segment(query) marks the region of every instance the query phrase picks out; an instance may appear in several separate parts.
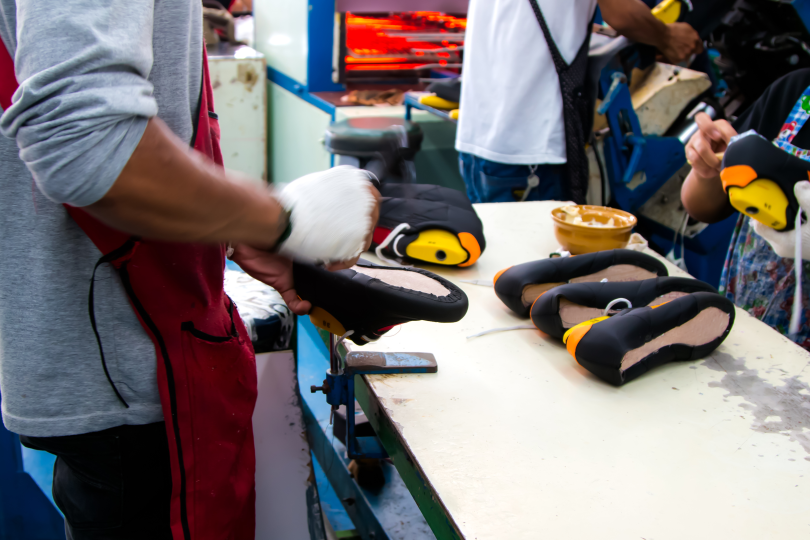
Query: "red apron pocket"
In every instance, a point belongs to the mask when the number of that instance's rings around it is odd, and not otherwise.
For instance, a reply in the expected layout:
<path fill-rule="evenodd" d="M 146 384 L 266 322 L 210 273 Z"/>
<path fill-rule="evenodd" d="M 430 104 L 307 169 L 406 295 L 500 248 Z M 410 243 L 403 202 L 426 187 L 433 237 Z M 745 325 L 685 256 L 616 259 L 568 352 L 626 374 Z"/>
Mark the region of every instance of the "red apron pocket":
<path fill-rule="evenodd" d="M 216 336 L 200 331 L 190 323 L 183 323 L 181 336 L 185 377 L 189 407 L 194 413 L 189 420 L 195 464 L 186 479 L 190 513 L 194 515 L 198 509 L 205 512 L 206 516 L 194 516 L 207 525 L 206 538 L 242 538 L 252 535 L 253 520 L 249 518 L 249 530 L 244 531 L 247 536 L 233 533 L 243 528 L 246 516 L 234 515 L 235 507 L 253 510 L 254 490 L 252 474 L 244 474 L 240 469 L 254 468 L 255 460 L 252 427 L 252 413 L 255 405 L 257 381 L 255 359 L 250 342 L 238 336 Z"/>

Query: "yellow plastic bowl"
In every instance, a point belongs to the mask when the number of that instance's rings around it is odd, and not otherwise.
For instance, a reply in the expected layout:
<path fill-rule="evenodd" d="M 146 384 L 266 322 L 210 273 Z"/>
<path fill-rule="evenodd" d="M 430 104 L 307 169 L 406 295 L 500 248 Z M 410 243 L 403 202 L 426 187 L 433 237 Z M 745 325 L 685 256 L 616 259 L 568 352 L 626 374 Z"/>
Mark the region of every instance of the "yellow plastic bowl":
<path fill-rule="evenodd" d="M 551 212 L 554 223 L 554 230 L 555 236 L 563 249 L 575 254 L 581 254 L 626 247 L 629 242 L 633 227 L 638 223 L 635 216 L 627 212 L 609 207 L 586 205 L 567 205 L 555 209 Z M 576 206 L 579 210 L 583 223 L 573 223 L 566 221 L 567 214 L 564 209 Z M 602 226 L 590 226 L 586 224 L 593 221 L 603 224 Z M 607 226 L 611 217 L 614 221 L 614 226 Z"/>

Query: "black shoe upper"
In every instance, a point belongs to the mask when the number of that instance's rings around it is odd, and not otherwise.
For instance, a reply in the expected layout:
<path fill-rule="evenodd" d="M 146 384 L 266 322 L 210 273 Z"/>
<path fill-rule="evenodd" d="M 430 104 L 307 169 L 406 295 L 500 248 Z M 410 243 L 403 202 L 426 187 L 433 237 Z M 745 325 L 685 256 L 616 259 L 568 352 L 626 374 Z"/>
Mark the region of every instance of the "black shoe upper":
<path fill-rule="evenodd" d="M 618 386 L 662 364 L 675 360 L 688 360 L 701 358 L 709 354 L 721 344 L 732 328 L 735 315 L 734 304 L 722 295 L 704 292 L 697 292 L 668 302 L 655 308 L 647 307 L 628 309 L 593 325 L 576 346 L 575 355 L 578 363 L 602 379 Z M 702 346 L 692 346 L 677 344 L 664 347 L 622 372 L 621 363 L 626 353 L 640 347 L 663 334 L 688 322 L 708 307 L 715 307 L 729 314 L 729 323 L 724 333 L 713 341 Z"/>
<path fill-rule="evenodd" d="M 390 182 L 383 184 L 380 188 L 380 193 L 382 197 L 387 197 L 403 199 L 420 200 L 445 203 L 449 205 L 469 211 L 473 211 L 473 206 L 469 199 L 465 193 L 454 189 L 436 185 L 426 184 L 412 184 L 394 183 Z"/>
<path fill-rule="evenodd" d="M 674 292 L 692 293 L 701 292 L 717 293 L 716 289 L 707 283 L 695 279 L 678 277 L 661 277 L 659 278 L 628 282 L 596 282 L 567 284 L 559 286 L 543 294 L 532 306 L 530 315 L 533 322 L 537 328 L 553 337 L 562 338 L 566 330 L 559 314 L 560 300 L 564 298 L 573 303 L 586 307 L 604 309 L 614 300 L 621 298 L 628 299 L 633 307 L 643 307 L 662 295 Z M 622 303 L 617 305 L 616 310 L 628 307 Z"/>
<path fill-rule="evenodd" d="M 352 269 L 331 272 L 322 267 L 311 264 L 294 262 L 293 269 L 295 287 L 299 296 L 332 315 L 345 329 L 355 331 L 351 338 L 358 346 L 375 339 L 388 327 L 412 321 L 423 320 L 438 322 L 456 322 L 465 316 L 468 306 L 468 300 L 464 292 L 448 280 L 427 271 L 415 268 L 377 266 L 362 259 L 356 266 L 382 269 L 393 272 L 415 272 L 429 277 L 437 281 L 449 291 L 446 296 L 438 296 L 407 288 L 394 286 Z"/>
<path fill-rule="evenodd" d="M 395 245 L 389 245 L 385 251 L 391 258 L 399 254 L 405 255 L 408 246 L 419 237 L 419 232 L 435 229 L 447 231 L 457 236 L 461 233 L 468 233 L 474 237 L 479 249 L 477 253 L 468 253 L 468 260 L 479 257 L 486 247 L 482 223 L 465 194 L 456 190 L 439 186 L 423 185 L 384 184 L 380 190 L 383 197 L 380 207 L 380 216 L 376 228 L 391 231 L 404 222 L 409 225 Z M 382 242 L 385 235 L 374 235 L 373 248 Z"/>
<path fill-rule="evenodd" d="M 615 265 L 633 265 L 654 273 L 659 276 L 668 276 L 667 267 L 656 258 L 637 251 L 622 249 L 616 249 L 569 257 L 544 259 L 513 266 L 501 274 L 494 285 L 495 291 L 502 302 L 519 315 L 525 317 L 529 316 L 530 306 L 524 306 L 522 299 L 523 290 L 527 285 L 547 283 L 566 283 L 571 279 L 595 273 Z"/>
<path fill-rule="evenodd" d="M 728 147 L 723 157 L 723 168 L 743 165 L 751 167 L 759 178 L 770 180 L 778 184 L 789 201 L 785 216 L 786 225 L 781 231 L 787 231 L 794 229 L 796 214 L 799 210 L 799 204 L 795 197 L 794 190 L 794 184 L 802 180 L 807 180 L 810 172 L 810 163 L 779 148 L 770 141 L 757 134 L 752 134 L 736 140 Z"/>

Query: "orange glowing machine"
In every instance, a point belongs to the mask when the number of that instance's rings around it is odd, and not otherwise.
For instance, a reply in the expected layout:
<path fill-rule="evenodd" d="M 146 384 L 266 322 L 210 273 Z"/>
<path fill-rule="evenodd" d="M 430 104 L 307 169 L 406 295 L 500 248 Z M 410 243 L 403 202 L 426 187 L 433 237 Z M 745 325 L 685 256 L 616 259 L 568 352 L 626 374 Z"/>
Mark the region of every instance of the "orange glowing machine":
<path fill-rule="evenodd" d="M 345 84 L 355 82 L 365 83 L 395 80 L 406 82 L 416 82 L 421 77 L 429 77 L 433 70 L 455 75 L 460 71 L 467 18 L 436 11 L 409 11 L 394 13 L 365 13 L 345 12 L 340 14 L 340 37 L 338 41 L 338 82 Z"/>

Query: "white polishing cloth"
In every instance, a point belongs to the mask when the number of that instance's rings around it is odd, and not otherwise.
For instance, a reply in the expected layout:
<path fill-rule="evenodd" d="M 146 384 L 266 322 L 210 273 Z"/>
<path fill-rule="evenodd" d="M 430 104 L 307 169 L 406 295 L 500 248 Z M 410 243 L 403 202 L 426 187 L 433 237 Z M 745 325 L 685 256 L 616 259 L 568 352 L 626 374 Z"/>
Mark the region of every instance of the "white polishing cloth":
<path fill-rule="evenodd" d="M 291 212 L 291 235 L 279 246 L 279 253 L 296 259 L 314 262 L 337 262 L 353 259 L 361 254 L 365 246 L 365 240 L 371 229 L 371 211 L 375 203 L 374 197 L 369 190 L 369 174 L 360 169 L 344 165 L 298 178 L 286 186 L 279 195 L 282 205 Z"/>

